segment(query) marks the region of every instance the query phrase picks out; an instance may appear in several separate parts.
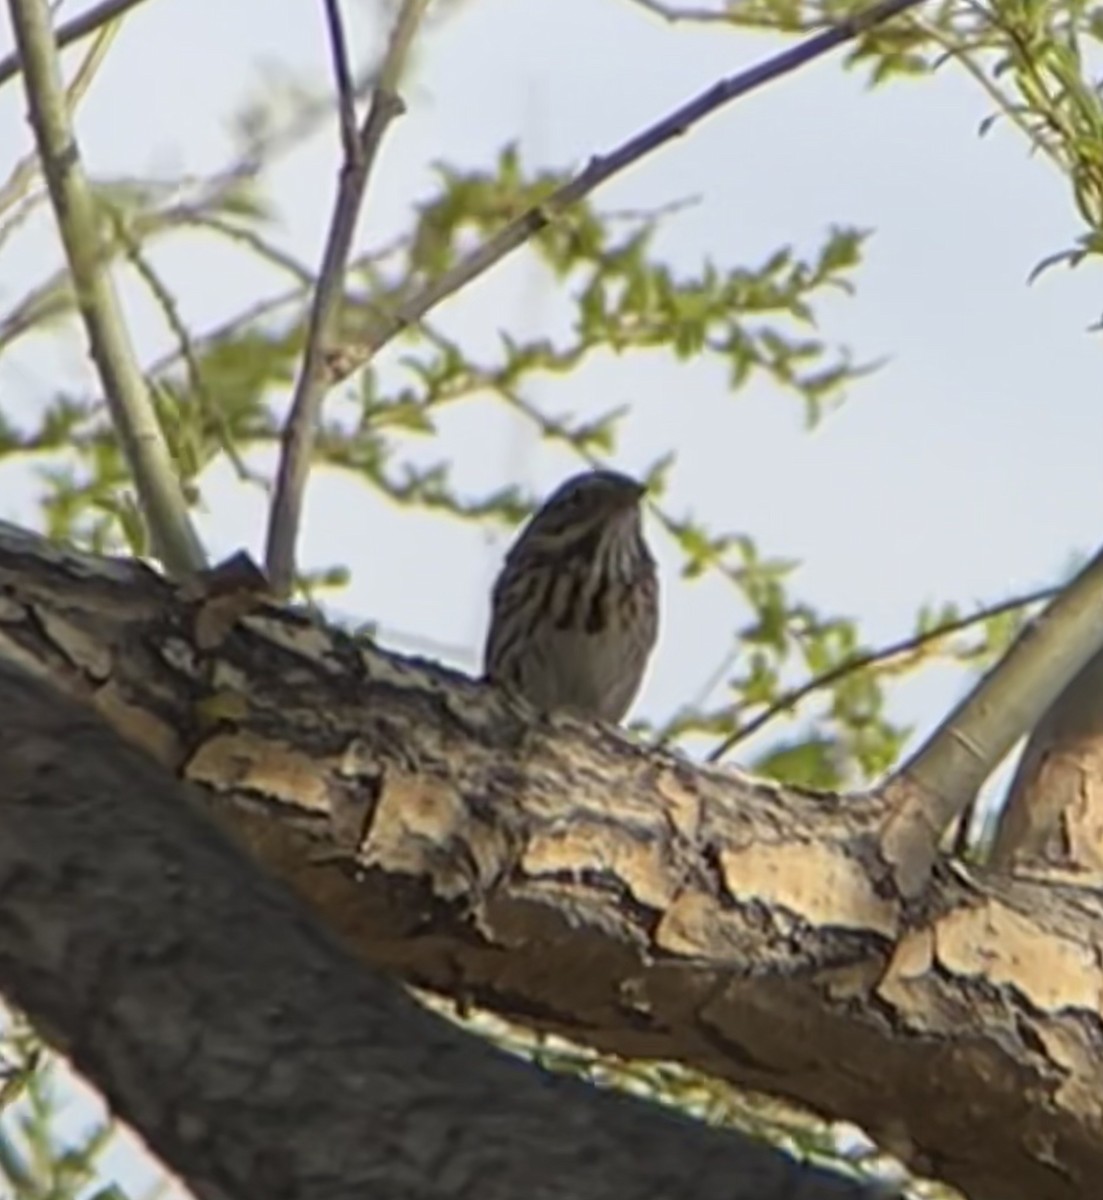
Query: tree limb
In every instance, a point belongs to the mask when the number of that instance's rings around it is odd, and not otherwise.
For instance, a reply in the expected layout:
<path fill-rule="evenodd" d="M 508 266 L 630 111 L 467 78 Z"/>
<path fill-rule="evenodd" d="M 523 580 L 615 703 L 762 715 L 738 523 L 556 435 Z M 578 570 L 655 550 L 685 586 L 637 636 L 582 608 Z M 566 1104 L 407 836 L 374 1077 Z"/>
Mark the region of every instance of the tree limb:
<path fill-rule="evenodd" d="M 992 848 L 992 861 L 1003 868 L 1077 878 L 1081 883 L 1099 886 L 1103 879 L 1103 654 L 1096 655 L 1060 696 L 1029 737 L 1008 792 Z"/>
<path fill-rule="evenodd" d="M 416 1198 L 591 1200 L 693 1195 L 700 1200 L 861 1200 L 867 1190 L 831 1172 L 805 1167 L 743 1136 L 694 1124 L 658 1107 L 537 1071 L 429 1014 L 392 982 L 356 964 L 316 927 L 297 902 L 250 864 L 201 817 L 188 793 L 145 755 L 124 744 L 100 719 L 16 667 L 0 663 L 0 897 L 0 979 L 4 990 L 101 1090 L 199 1200 L 361 1200 L 372 1193 Z"/>
<path fill-rule="evenodd" d="M 900 802 L 900 779 L 870 793 L 836 796 L 771 786 L 633 744 L 620 732 L 559 716 L 539 718 L 492 688 L 423 662 L 403 658 L 254 598 L 186 594 L 136 564 L 69 553 L 0 525 L 0 657 L 22 664 L 99 710 L 116 730 L 201 789 L 209 809 L 265 866 L 291 884 L 363 960 L 424 987 L 625 1058 L 666 1058 L 856 1123 L 923 1174 L 943 1177 L 969 1194 L 1020 1200 L 1082 1200 L 1103 1170 L 1097 1098 L 1103 1091 L 1103 898 L 1098 890 L 969 876 L 940 863 L 925 891 L 909 897 L 883 842 Z"/>
<path fill-rule="evenodd" d="M 357 137 L 350 137 L 349 125 L 353 96 L 336 0 L 330 0 L 327 10 L 334 59 L 345 156 L 309 322 L 302 364 L 284 430 L 268 529 L 266 563 L 270 584 L 275 594 L 283 597 L 291 593 L 295 569 L 295 548 L 301 517 L 302 501 L 310 467 L 318 419 L 324 395 L 333 383 L 327 364 L 328 340 L 332 334 L 344 290 L 345 268 L 373 166 L 388 126 L 404 109 L 397 89 L 417 30 L 430 0 L 403 0 L 397 14 L 364 123 Z"/>
<path fill-rule="evenodd" d="M 1103 554 L 1101 550 L 1022 631 L 1003 659 L 972 690 L 896 773 L 889 798 L 892 815 L 882 835 L 882 850 L 895 866 L 897 881 L 905 894 L 917 894 L 925 883 L 940 840 L 952 823 L 962 817 L 985 781 L 1019 739 L 1035 728 L 1049 709 L 1103 646 Z"/>
<path fill-rule="evenodd" d="M 81 162 L 66 102 L 57 49 L 45 0 L 8 0 L 23 75 L 25 90 L 42 166 L 90 346 L 124 455 L 131 471 L 156 552 L 170 573 L 183 578 L 203 568 L 206 559 L 190 518 L 174 464 L 134 353 L 106 263 L 101 223 Z"/>

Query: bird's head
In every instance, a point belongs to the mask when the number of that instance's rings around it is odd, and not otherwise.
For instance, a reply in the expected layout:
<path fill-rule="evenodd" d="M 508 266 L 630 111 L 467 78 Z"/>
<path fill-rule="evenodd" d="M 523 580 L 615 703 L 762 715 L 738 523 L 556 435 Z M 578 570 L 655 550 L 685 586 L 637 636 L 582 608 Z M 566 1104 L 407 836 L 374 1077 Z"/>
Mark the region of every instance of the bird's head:
<path fill-rule="evenodd" d="M 627 475 L 611 470 L 595 470 L 571 477 L 559 486 L 533 516 L 514 546 L 513 554 L 548 556 L 601 556 L 622 547 L 627 558 L 629 547 L 638 552 L 640 540 L 640 502 L 646 490 L 644 485 Z"/>

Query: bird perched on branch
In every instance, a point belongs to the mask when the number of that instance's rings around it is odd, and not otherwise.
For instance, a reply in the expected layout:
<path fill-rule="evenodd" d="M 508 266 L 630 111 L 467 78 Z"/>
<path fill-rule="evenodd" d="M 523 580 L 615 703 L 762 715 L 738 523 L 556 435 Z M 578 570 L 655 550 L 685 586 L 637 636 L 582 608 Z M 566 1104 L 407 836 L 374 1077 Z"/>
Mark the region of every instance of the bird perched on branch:
<path fill-rule="evenodd" d="M 636 696 L 658 631 L 658 584 L 655 563 L 642 536 L 640 502 L 645 490 L 636 480 L 615 471 L 599 470 L 578 475 L 565 481 L 533 516 L 510 549 L 492 593 L 492 612 L 484 659 L 487 678 L 518 692 L 541 710 L 567 709 L 614 723 L 622 720 Z"/>

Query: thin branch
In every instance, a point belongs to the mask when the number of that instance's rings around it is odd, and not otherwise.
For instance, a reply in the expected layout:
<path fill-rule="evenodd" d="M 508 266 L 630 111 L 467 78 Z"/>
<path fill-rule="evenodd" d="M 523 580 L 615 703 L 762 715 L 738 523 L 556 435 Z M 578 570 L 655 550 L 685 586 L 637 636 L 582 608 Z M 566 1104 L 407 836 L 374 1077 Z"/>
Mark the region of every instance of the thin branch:
<path fill-rule="evenodd" d="M 232 220 L 194 208 L 188 204 L 165 211 L 164 216 L 172 222 L 210 231 L 245 247 L 270 265 L 290 275 L 300 284 L 302 289 L 307 289 L 314 283 L 314 275 L 311 269 L 263 235 Z"/>
<path fill-rule="evenodd" d="M 193 350 L 197 357 L 207 352 L 218 344 L 243 333 L 249 328 L 304 300 L 308 292 L 312 277 L 308 271 L 298 266 L 292 267 L 290 258 L 287 265 L 290 272 L 305 281 L 280 293 L 264 298 L 198 336 L 191 338 Z M 355 269 L 361 269 L 374 263 L 383 261 L 405 247 L 407 239 L 402 236 L 376 250 L 357 257 L 351 265 Z M 147 367 L 146 372 L 147 377 L 160 377 L 183 361 L 178 345 L 164 354 Z"/>
<path fill-rule="evenodd" d="M 44 0 L 8 0 L 23 76 L 31 122 L 80 310 L 114 424 L 133 477 L 155 550 L 170 574 L 183 577 L 206 566 L 204 552 L 189 517 L 180 482 L 136 359 L 105 261 L 107 256 L 97 207 L 82 166 L 67 107 L 58 54 Z"/>
<path fill-rule="evenodd" d="M 683 8 L 663 3 L 658 0 L 632 0 L 632 3 L 672 24 L 684 21 L 698 23 L 714 23 L 735 24 L 736 20 L 734 9 L 728 10 L 697 8 Z"/>
<path fill-rule="evenodd" d="M 762 712 L 738 727 L 707 755 L 706 762 L 714 763 L 726 756 L 736 745 L 748 739 L 775 718 L 791 711 L 808 696 L 833 685 L 850 675 L 872 666 L 881 665 L 917 651 L 929 645 L 989 619 L 1022 609 L 1052 598 L 1060 589 L 1048 587 L 979 610 L 963 617 L 937 625 L 928 630 L 872 651 L 853 656 L 785 693 Z"/>
<path fill-rule="evenodd" d="M 1018 740 L 1031 729 L 1084 666 L 1103 646 L 1103 625 L 1098 617 L 1103 605 L 1103 551 L 1099 552 L 1024 630 L 1001 661 L 970 692 L 896 774 L 915 782 L 937 809 L 926 814 L 931 828 L 941 832 L 964 811 L 982 785 Z"/>
<path fill-rule="evenodd" d="M 101 28 L 66 89 L 66 99 L 71 116 L 87 93 L 105 59 L 116 34 L 121 27 L 121 22 L 117 18 Z M 4 183 L 0 187 L 0 217 L 13 206 L 23 200 L 38 174 L 39 159 L 35 152 L 31 151 L 15 164 Z M 5 227 L 3 236 L 7 236 L 11 225 Z"/>
<path fill-rule="evenodd" d="M 14 211 L 8 216 L 0 216 L 0 252 L 16 233 L 20 231 L 45 198 L 45 192 L 35 192 L 16 202 Z M 33 181 L 35 170 L 33 164 L 37 164 L 37 155 L 32 154 L 17 164 L 8 179 L 14 188 L 22 188 L 27 192 L 29 183 Z M 1 191 L 0 193 L 0 213 L 5 211 Z"/>
<path fill-rule="evenodd" d="M 343 149 L 346 163 L 357 163 L 360 154 L 356 110 L 356 98 L 339 0 L 324 0 L 337 96 Z"/>
<path fill-rule="evenodd" d="M 0 217 L 17 204 L 17 209 L 0 227 L 0 249 L 22 226 L 43 199 L 42 192 L 28 197 L 27 192 L 38 175 L 39 157 L 34 150 L 17 162 L 0 188 Z M 68 288 L 59 294 L 59 284 L 68 284 L 68 272 L 61 271 L 39 289 L 27 297 L 10 316 L 0 322 L 0 349 L 34 327 L 36 320 L 46 315 L 41 307 L 36 315 L 35 304 L 38 298 L 52 295 L 57 302 L 55 316 L 69 307 Z M 87 92 L 104 61 L 120 25 L 119 19 L 102 27 L 66 89 L 66 99 L 71 115 Z M 20 312 L 31 317 L 30 324 L 20 326 Z"/>
<path fill-rule="evenodd" d="M 37 326 L 56 319 L 70 312 L 73 305 L 71 282 L 68 270 L 60 266 L 49 278 L 22 296 L 13 309 L 0 318 L 0 353 L 7 351 L 18 339 L 25 336 Z"/>
<path fill-rule="evenodd" d="M 63 48 L 74 42 L 82 39 L 140 4 L 144 0 L 103 0 L 100 4 L 93 6 L 56 30 L 55 39 L 58 48 Z M 17 42 L 17 51 L 0 58 L 0 88 L 21 73 L 21 57 Z"/>
<path fill-rule="evenodd" d="M 316 94 L 312 92 L 298 101 L 286 118 L 273 127 L 262 126 L 261 131 L 249 133 L 242 155 L 212 175 L 202 175 L 190 179 L 186 176 L 175 181 L 172 186 L 179 189 L 188 186 L 198 189 L 187 203 L 198 208 L 216 206 L 237 187 L 253 180 L 264 170 L 298 147 L 332 116 L 332 98 L 326 93 Z M 373 85 L 372 73 L 366 72 L 354 82 L 354 93 L 357 98 L 368 95 Z M 146 185 L 151 181 L 140 179 L 139 184 Z"/>
<path fill-rule="evenodd" d="M 922 0 L 884 0 L 742 73 L 726 78 L 606 155 L 594 157 L 577 176 L 516 218 L 437 279 L 431 281 L 382 318 L 374 335 L 356 344 L 343 346 L 329 357 L 330 383 L 337 383 L 368 363 L 382 347 L 444 300 L 476 279 L 558 219 L 566 210 L 612 178 L 724 106 L 801 67 L 920 3 Z"/>
<path fill-rule="evenodd" d="M 192 343 L 200 350 L 283 307 L 303 299 L 308 293 L 314 279 L 313 273 L 303 264 L 257 233 L 227 220 L 184 206 L 178 206 L 158 213 L 158 224 L 150 228 L 153 233 L 172 231 L 174 225 L 185 224 L 208 229 L 246 246 L 267 262 L 291 275 L 296 281 L 296 286 L 251 306 Z M 49 279 L 22 297 L 17 306 L 0 319 L 0 352 L 45 321 L 55 319 L 69 311 L 72 301 L 69 272 L 60 267 Z M 358 267 L 393 254 L 406 239 L 398 239 L 379 250 L 359 257 L 352 265 Z M 181 359 L 177 351 L 170 351 L 145 372 L 147 378 L 160 373 Z M 121 243 L 129 244 L 136 239 L 126 237 L 126 230 L 117 226 Z"/>
<path fill-rule="evenodd" d="M 268 481 L 249 468 L 238 448 L 222 408 L 211 394 L 206 384 L 192 337 L 174 296 L 146 256 L 138 240 L 133 237 L 122 219 L 118 217 L 115 221 L 116 232 L 125 249 L 128 260 L 151 293 L 175 339 L 191 391 L 214 435 L 219 447 L 226 456 L 240 481 L 257 485 L 268 492 Z M 168 389 L 161 385 L 162 393 Z"/>
<path fill-rule="evenodd" d="M 268 526 L 266 561 L 270 585 L 277 595 L 286 594 L 291 588 L 295 570 L 295 546 L 300 522 L 302 502 L 315 440 L 315 428 L 324 395 L 334 381 L 327 367 L 327 346 L 343 295 L 346 265 L 366 188 L 383 138 L 390 123 L 404 110 L 397 90 L 416 32 L 430 0 L 402 0 L 387 46 L 365 120 L 355 143 L 355 154 L 343 163 L 320 274 L 314 297 L 303 360 L 284 431 L 274 499 Z"/>
<path fill-rule="evenodd" d="M 990 78 L 975 56 L 975 49 L 961 42 L 956 42 L 952 36 L 940 29 L 936 23 L 916 14 L 912 19 L 916 29 L 943 48 L 945 61 L 955 62 L 966 72 L 996 106 L 1002 116 L 1018 128 L 1034 148 L 1046 155 L 1058 168 L 1067 173 L 1065 165 L 1053 147 L 1032 128 L 1019 110 Z"/>
<path fill-rule="evenodd" d="M 24 224 L 43 199 L 42 192 L 27 196 L 39 173 L 39 160 L 36 152 L 31 151 L 15 164 L 4 183 L 0 185 L 0 219 L 15 205 L 17 210 L 0 226 L 0 249 Z M 71 115 L 86 94 L 104 61 L 116 34 L 121 26 L 121 20 L 118 18 L 101 27 L 91 47 L 84 57 L 65 92 Z"/>

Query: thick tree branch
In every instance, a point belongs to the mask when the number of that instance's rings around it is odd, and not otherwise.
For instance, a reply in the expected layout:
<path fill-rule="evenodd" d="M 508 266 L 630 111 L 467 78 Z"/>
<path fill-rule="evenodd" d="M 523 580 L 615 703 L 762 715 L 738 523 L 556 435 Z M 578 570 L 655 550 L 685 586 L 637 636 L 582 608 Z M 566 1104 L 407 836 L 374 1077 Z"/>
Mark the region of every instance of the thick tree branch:
<path fill-rule="evenodd" d="M 353 98 L 342 29 L 336 0 L 330 0 L 327 12 L 336 77 L 343 146 L 345 155 L 321 268 L 308 325 L 306 348 L 284 431 L 268 530 L 266 563 L 269 580 L 275 595 L 286 596 L 292 591 L 295 569 L 295 547 L 301 519 L 302 502 L 311 462 L 318 419 L 324 395 L 333 383 L 327 364 L 328 342 L 334 328 L 343 292 L 346 265 L 370 176 L 388 126 L 404 110 L 398 88 L 415 35 L 430 0 L 401 0 L 364 123 L 357 137 L 349 136 Z"/>
<path fill-rule="evenodd" d="M 883 842 L 899 802 L 899 780 L 882 792 L 836 797 L 773 787 L 635 745 L 616 731 L 559 717 L 537 719 L 492 689 L 428 664 L 393 656 L 297 615 L 238 596 L 191 597 L 134 564 L 73 555 L 9 527 L 0 527 L 0 656 L 26 665 L 97 708 L 117 730 L 202 789 L 210 809 L 265 865 L 291 883 L 364 960 L 417 984 L 624 1057 L 675 1059 L 758 1091 L 774 1092 L 858 1124 L 921 1171 L 1000 1200 L 1081 1200 L 1103 1170 L 1097 1096 L 1103 1093 L 1103 899 L 1096 890 L 972 879 L 942 866 L 919 899 L 909 899 Z"/>
<path fill-rule="evenodd" d="M 993 862 L 1003 867 L 1077 877 L 1081 882 L 1098 886 L 1103 882 L 1103 654 L 1097 654 L 1062 694 L 1030 735 L 1010 788 L 992 849 Z"/>
<path fill-rule="evenodd" d="M 199 1200 L 241 1200 L 261 1196 L 297 1200 L 362 1200 L 365 1195 L 491 1200 L 533 1196 L 571 1200 L 693 1195 L 718 1200 L 862 1200 L 864 1189 L 826 1171 L 808 1169 L 744 1137 L 691 1124 L 664 1110 L 529 1068 L 424 1011 L 393 983 L 355 963 L 322 933 L 293 899 L 250 864 L 206 822 L 183 787 L 86 710 L 15 667 L 0 665 L 0 897 L 0 985 L 102 1090 L 114 1109 L 134 1125 Z"/>
<path fill-rule="evenodd" d="M 42 166 L 90 346 L 124 455 L 130 468 L 157 555 L 171 574 L 183 578 L 206 565 L 203 550 L 190 518 L 174 464 L 131 345 L 108 268 L 100 218 L 81 163 L 66 101 L 57 50 L 45 0 L 8 0 L 23 75 L 25 90 Z"/>
<path fill-rule="evenodd" d="M 1047 711 L 1103 646 L 1103 554 L 1101 550 L 1033 621 L 1026 626 L 1001 662 L 979 682 L 898 772 L 889 798 L 892 814 L 882 838 L 882 848 L 895 867 L 897 880 L 905 894 L 916 895 L 924 886 L 942 837 L 953 822 L 964 815 L 980 788 L 1020 738 L 1035 728 Z"/>

